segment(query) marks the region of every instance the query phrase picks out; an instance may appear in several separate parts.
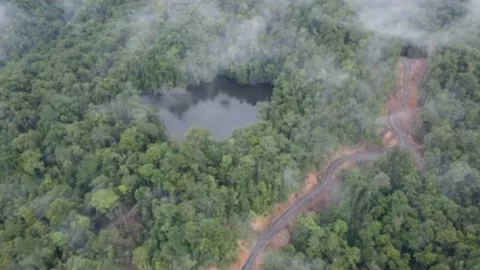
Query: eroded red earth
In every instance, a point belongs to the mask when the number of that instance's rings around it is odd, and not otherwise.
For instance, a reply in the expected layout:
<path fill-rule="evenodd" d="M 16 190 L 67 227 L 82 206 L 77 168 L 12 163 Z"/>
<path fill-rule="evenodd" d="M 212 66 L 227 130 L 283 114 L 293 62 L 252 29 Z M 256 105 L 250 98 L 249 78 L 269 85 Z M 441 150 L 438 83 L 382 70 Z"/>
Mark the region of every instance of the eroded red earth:
<path fill-rule="evenodd" d="M 426 59 L 409 59 L 410 64 L 409 77 L 409 94 L 407 106 L 397 114 L 398 120 L 401 124 L 408 135 L 408 142 L 418 154 L 419 146 L 413 139 L 413 134 L 419 118 L 419 90 L 421 81 L 428 67 Z M 295 201 L 299 197 L 307 193 L 319 184 L 318 177 L 324 174 L 327 167 L 334 160 L 340 157 L 350 155 L 354 153 L 362 151 L 365 147 L 364 145 L 358 145 L 354 147 L 345 147 L 340 149 L 329 157 L 325 163 L 324 167 L 316 172 L 312 172 L 308 174 L 300 192 L 290 194 L 286 202 L 275 205 L 274 209 L 271 213 L 253 220 L 251 224 L 251 228 L 254 232 L 259 233 L 267 229 L 273 220 L 277 217 Z M 294 220 L 274 237 L 265 248 L 257 260 L 254 269 L 257 270 L 261 269 L 261 265 L 263 254 L 270 251 L 274 252 L 279 250 L 284 246 L 288 244 L 290 240 L 290 234 Z M 328 207 L 331 203 L 336 194 L 335 190 L 339 185 L 338 177 L 335 177 L 335 184 L 327 187 L 306 210 L 306 212 L 320 212 Z M 385 122 L 387 113 L 398 106 L 400 99 L 404 94 L 403 71 L 403 63 L 399 61 L 397 81 L 397 90 L 386 103 L 385 110 Z M 249 249 L 244 241 L 239 241 L 238 256 L 238 260 L 228 268 L 231 270 L 241 270 L 249 255 Z M 388 148 L 398 143 L 391 131 L 385 128 L 382 137 L 383 146 Z M 354 166 L 352 162 L 346 162 L 341 167 L 339 171 Z M 217 270 L 213 266 L 210 270 Z"/>
<path fill-rule="evenodd" d="M 419 107 L 421 82 L 428 68 L 428 63 L 426 59 L 408 59 L 410 64 L 408 86 L 409 84 L 409 93 L 407 105 L 395 115 L 396 120 L 402 127 L 403 132 L 407 134 L 407 142 L 415 152 L 415 156 L 418 166 L 419 164 L 420 146 L 414 139 L 414 134 L 420 123 L 420 111 Z M 397 107 L 399 102 L 405 91 L 403 77 L 403 64 L 401 61 L 399 64 L 398 70 L 400 70 L 397 80 L 397 90 L 395 94 L 390 97 L 385 107 L 385 114 Z M 383 134 L 383 145 L 386 147 L 390 147 L 398 143 L 393 134 L 387 128 Z"/>

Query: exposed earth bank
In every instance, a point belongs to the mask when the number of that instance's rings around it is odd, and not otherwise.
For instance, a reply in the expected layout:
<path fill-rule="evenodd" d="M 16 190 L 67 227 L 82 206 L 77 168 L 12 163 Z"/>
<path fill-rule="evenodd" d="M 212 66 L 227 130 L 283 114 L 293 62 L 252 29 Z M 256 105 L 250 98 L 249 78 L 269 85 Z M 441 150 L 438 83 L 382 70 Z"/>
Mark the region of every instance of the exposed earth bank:
<path fill-rule="evenodd" d="M 365 150 L 365 145 L 358 145 L 353 147 L 345 147 L 332 154 L 320 171 L 309 173 L 302 188 L 297 194 L 290 194 L 287 201 L 276 205 L 271 213 L 253 220 L 251 224 L 252 231 L 262 236 L 269 234 L 268 240 L 263 240 L 265 245 L 259 249 L 258 242 L 253 251 L 257 254 L 251 254 L 252 249 L 247 248 L 246 241 L 238 241 L 238 260 L 228 268 L 232 270 L 249 269 L 261 270 L 262 259 L 264 252 L 276 252 L 289 243 L 295 217 L 302 213 L 310 211 L 320 212 L 330 205 L 339 185 L 339 177 L 334 177 L 342 170 L 355 165 L 355 161 L 350 161 L 348 158 Z M 419 152 L 420 146 L 414 139 L 414 135 L 419 116 L 419 90 L 422 79 L 428 67 L 427 59 L 409 59 L 403 58 L 398 67 L 398 79 L 395 93 L 390 97 L 385 107 L 385 127 L 382 133 L 382 140 L 383 148 L 387 149 L 399 144 L 399 140 L 394 134 L 401 130 L 404 144 L 413 150 L 419 170 L 423 168 L 423 162 Z M 317 187 L 323 175 L 326 175 L 330 173 L 329 183 L 316 193 L 314 198 L 297 210 L 299 202 Z M 328 172 L 332 164 L 343 157 L 345 157 L 341 164 L 332 172 Z M 285 219 L 281 230 L 268 232 L 278 226 L 279 219 Z M 296 212 L 293 218 L 286 217 L 286 212 L 291 211 L 293 207 Z M 218 268 L 212 267 L 208 270 L 214 270 Z M 397 131 L 391 130 L 393 125 Z M 372 159 L 372 157 L 367 157 L 363 159 Z"/>

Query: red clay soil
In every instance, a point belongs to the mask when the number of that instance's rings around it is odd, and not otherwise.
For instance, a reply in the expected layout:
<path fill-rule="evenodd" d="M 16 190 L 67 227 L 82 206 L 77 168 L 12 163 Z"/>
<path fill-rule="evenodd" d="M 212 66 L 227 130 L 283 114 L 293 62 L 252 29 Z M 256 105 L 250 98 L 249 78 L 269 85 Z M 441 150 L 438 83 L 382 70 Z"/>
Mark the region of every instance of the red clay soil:
<path fill-rule="evenodd" d="M 289 243 L 290 241 L 290 230 L 288 229 L 283 229 L 272 239 L 267 247 L 269 250 L 270 251 L 278 252 L 283 247 Z"/>
<path fill-rule="evenodd" d="M 328 157 L 326 162 L 323 168 L 316 172 L 312 172 L 308 174 L 304 184 L 300 192 L 298 193 L 292 193 L 288 196 L 288 200 L 283 203 L 275 204 L 273 211 L 269 214 L 267 214 L 262 217 L 256 218 L 251 222 L 251 226 L 254 232 L 258 233 L 262 231 L 267 228 L 275 219 L 277 217 L 282 214 L 284 210 L 290 206 L 297 198 L 302 196 L 306 194 L 318 184 L 318 177 L 324 174 L 329 164 L 334 160 L 342 156 L 350 155 L 363 150 L 365 145 L 358 145 L 355 147 L 345 147 L 341 148 L 333 154 Z"/>
<path fill-rule="evenodd" d="M 382 141 L 383 146 L 387 148 L 391 147 L 397 144 L 398 142 L 398 141 L 393 135 L 390 130 L 386 129 L 386 131 L 383 136 Z"/>
<path fill-rule="evenodd" d="M 250 252 L 249 248 L 247 248 L 244 242 L 245 241 L 238 241 L 238 260 L 233 264 L 229 267 L 229 270 L 241 270 L 243 266 L 247 260 L 249 256 Z M 259 268 L 255 267 L 254 270 L 259 270 Z"/>
<path fill-rule="evenodd" d="M 407 105 L 405 108 L 398 112 L 397 119 L 403 127 L 403 129 L 407 135 L 407 142 L 414 150 L 417 163 L 419 165 L 419 146 L 415 141 L 413 135 L 420 116 L 419 103 L 420 96 L 419 92 L 422 79 L 428 68 L 427 59 L 409 59 L 410 66 L 409 75 L 409 95 Z M 399 76 L 397 78 L 397 90 L 395 94 L 391 96 L 386 105 L 385 114 L 398 106 L 398 103 L 404 92 L 403 67 L 403 63 L 399 62 L 399 69 L 402 72 L 398 72 Z M 385 147 L 390 147 L 398 143 L 389 130 L 387 129 L 383 136 L 382 140 Z"/>
<path fill-rule="evenodd" d="M 291 203 L 293 203 L 297 197 L 295 193 L 293 193 L 288 196 L 288 200 L 287 201 L 283 203 L 279 203 L 275 204 L 272 212 L 261 217 L 256 218 L 252 221 L 251 226 L 254 232 L 258 233 L 262 231 L 268 227 L 274 219 L 274 218 L 278 216 L 282 213 L 284 209 L 291 205 Z"/>
<path fill-rule="evenodd" d="M 344 147 L 329 156 L 324 164 L 325 164 L 319 171 L 310 173 L 307 176 L 304 184 L 300 192 L 290 194 L 287 201 L 283 203 L 274 205 L 274 209 L 271 213 L 255 219 L 251 223 L 252 230 L 257 233 L 259 233 L 266 229 L 274 221 L 276 217 L 280 216 L 297 198 L 302 196 L 309 192 L 314 187 L 319 184 L 318 177 L 324 174 L 329 164 L 334 160 L 340 157 L 350 155 L 363 150 L 365 145 L 358 145 L 354 147 Z M 294 219 L 285 230 L 283 230 L 273 238 L 265 248 L 263 252 L 256 261 L 254 270 L 260 269 L 263 255 L 266 252 L 273 251 L 277 251 L 289 243 L 290 237 L 290 231 L 293 227 Z M 336 185 L 333 185 L 326 188 L 306 210 L 318 210 L 325 209 L 330 203 L 330 197 Z M 241 247 L 239 249 L 239 259 L 228 270 L 240 270 L 248 258 L 249 250 Z M 343 169 L 354 164 L 351 164 L 346 163 L 340 168 Z"/>
<path fill-rule="evenodd" d="M 355 163 L 348 161 L 340 166 L 337 170 L 334 176 L 332 185 L 326 186 L 326 188 L 313 200 L 311 205 L 307 207 L 307 211 L 319 212 L 323 211 L 330 206 L 330 205 L 337 197 L 341 182 L 339 176 L 341 172 L 352 167 L 356 165 Z"/>
<path fill-rule="evenodd" d="M 272 213 L 263 216 L 252 221 L 251 226 L 254 232 L 258 233 L 266 229 L 271 223 L 278 216 L 295 201 L 295 199 L 302 196 L 319 184 L 318 177 L 324 174 L 329 164 L 334 160 L 340 157 L 352 154 L 363 150 L 365 145 L 358 145 L 355 147 L 348 147 L 342 148 L 327 158 L 324 167 L 316 172 L 309 173 L 301 190 L 298 194 L 293 193 L 289 195 L 287 201 L 280 204 L 276 204 Z M 412 137 L 415 121 L 419 115 L 419 89 L 422 78 L 427 69 L 427 61 L 424 59 L 410 59 L 410 65 L 409 84 L 410 88 L 408 104 L 405 109 L 399 112 L 400 123 L 405 126 L 410 139 L 408 143 L 418 149 L 417 144 L 413 141 Z M 292 228 L 294 219 L 292 223 L 274 237 L 259 256 L 255 263 L 254 270 L 260 270 L 263 254 L 270 251 L 277 251 L 289 243 L 290 239 L 290 232 Z M 334 184 L 327 187 L 305 211 L 320 212 L 324 210 L 331 204 L 332 200 L 335 196 L 339 182 L 336 176 Z M 399 61 L 397 81 L 397 91 L 388 101 L 385 108 L 385 117 L 390 110 L 398 107 L 398 102 L 404 93 L 403 84 L 403 63 Z M 243 241 L 239 241 L 238 256 L 237 262 L 230 266 L 228 270 L 241 270 L 249 255 L 249 250 Z M 382 134 L 384 147 L 391 147 L 398 142 L 387 128 Z M 356 164 L 348 162 L 343 164 L 337 173 Z M 208 268 L 213 270 L 218 268 Z"/>
<path fill-rule="evenodd" d="M 412 59 L 410 62 L 409 85 L 411 90 L 408 106 L 410 108 L 416 108 L 411 118 L 407 122 L 409 129 L 409 141 L 414 151 L 415 155 L 415 160 L 418 168 L 422 168 L 423 166 L 421 160 L 420 149 L 420 145 L 415 141 L 414 136 L 416 130 L 420 119 L 420 114 L 419 105 L 420 95 L 419 93 L 422 81 L 428 69 L 428 63 L 426 59 Z"/>
<path fill-rule="evenodd" d="M 238 243 L 237 254 L 238 252 L 238 257 L 237 261 L 228 268 L 230 270 L 241 270 L 243 266 L 247 260 L 249 256 L 250 251 L 246 246 L 244 242 L 245 241 L 240 240 L 236 243 Z M 212 266 L 207 268 L 207 270 L 219 270 L 219 268 L 214 266 Z M 254 270 L 259 270 L 258 266 L 255 266 Z"/>
<path fill-rule="evenodd" d="M 322 176 L 326 171 L 326 169 L 332 161 L 342 156 L 350 155 L 363 150 L 364 146 L 359 144 L 357 147 L 353 148 L 344 147 L 337 152 L 329 157 L 323 168 L 318 173 L 310 173 L 307 178 L 302 190 L 299 196 L 293 195 L 287 203 L 283 204 L 281 210 L 273 217 L 276 217 L 281 214 L 283 210 L 287 208 L 296 198 L 304 195 L 319 183 L 318 180 L 318 176 Z M 291 237 L 291 232 L 293 228 L 295 220 L 292 220 L 285 229 L 276 234 L 267 245 L 257 259 L 253 270 L 257 270 L 261 269 L 264 254 L 270 252 L 278 252 L 283 247 L 289 244 Z M 320 212 L 329 207 L 335 195 L 340 183 L 338 177 L 334 177 L 335 182 L 331 185 L 327 186 L 305 210 L 306 213 L 311 212 Z M 341 171 L 346 169 L 355 165 L 354 163 L 346 162 L 338 169 L 337 174 Z M 275 220 L 271 217 L 270 222 Z"/>
<path fill-rule="evenodd" d="M 387 117 L 388 113 L 398 107 L 398 103 L 400 102 L 401 98 L 404 94 L 404 66 L 402 61 L 399 61 L 396 69 L 397 71 L 396 80 L 395 94 L 391 95 L 385 106 L 384 113 L 384 131 L 382 134 L 382 142 L 384 147 L 390 147 L 397 144 L 398 142 L 391 132 L 388 128 L 387 121 Z M 403 112 L 399 112 L 400 115 Z"/>
<path fill-rule="evenodd" d="M 409 80 L 410 92 L 408 104 L 407 106 L 412 110 L 412 117 L 408 118 L 406 122 L 411 140 L 411 134 L 413 134 L 415 130 L 415 124 L 418 120 L 420 115 L 419 106 L 420 95 L 419 92 L 421 85 L 422 80 L 428 68 L 427 59 L 411 59 L 410 62 L 410 67 Z M 412 146 L 416 146 L 414 143 Z"/>

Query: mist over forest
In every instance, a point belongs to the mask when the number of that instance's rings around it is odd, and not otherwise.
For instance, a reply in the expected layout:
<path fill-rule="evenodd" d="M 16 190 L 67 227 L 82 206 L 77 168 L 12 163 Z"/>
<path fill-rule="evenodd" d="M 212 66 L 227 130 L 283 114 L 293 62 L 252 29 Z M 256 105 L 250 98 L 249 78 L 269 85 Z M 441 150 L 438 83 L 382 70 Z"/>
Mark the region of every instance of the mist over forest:
<path fill-rule="evenodd" d="M 385 104 L 397 87 L 400 57 L 426 58 L 429 66 L 420 86 L 420 106 L 413 136 L 425 161 L 425 170 L 419 170 L 411 153 L 399 147 L 376 161 L 354 167 L 342 173 L 340 191 L 333 205 L 323 212 L 300 216 L 292 225 L 290 242 L 277 252 L 264 255 L 262 270 L 365 269 L 480 269 L 480 0 L 88 0 L 4 0 L 0 5 L 0 270 L 136 269 L 145 270 L 231 269 L 239 257 L 239 240 L 250 247 L 258 236 L 251 229 L 252 220 L 267 214 L 292 193 L 301 189 L 309 172 L 321 170 L 334 152 L 358 144 L 380 147 Z M 216 139 L 210 130 L 192 125 L 179 142 L 170 137 L 166 119 L 146 97 L 159 96 L 164 107 L 174 107 L 171 95 L 214 83 L 224 77 L 241 86 L 223 91 L 242 102 L 255 93 L 239 93 L 258 89 L 264 101 L 255 103 L 256 118 L 253 123 L 236 128 L 228 138 Z M 209 89 L 188 94 L 198 102 L 221 90 Z M 209 123 L 222 123 L 213 113 Z M 203 106 L 203 114 L 213 108 Z"/>

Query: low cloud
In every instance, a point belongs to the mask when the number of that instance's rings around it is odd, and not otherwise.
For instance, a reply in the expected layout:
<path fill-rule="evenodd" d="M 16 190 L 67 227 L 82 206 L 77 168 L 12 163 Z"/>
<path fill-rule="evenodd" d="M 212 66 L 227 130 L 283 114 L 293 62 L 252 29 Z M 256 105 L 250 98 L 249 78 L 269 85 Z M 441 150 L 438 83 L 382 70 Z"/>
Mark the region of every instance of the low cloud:
<path fill-rule="evenodd" d="M 188 73 L 192 81 L 210 81 L 217 75 L 233 67 L 244 68 L 251 63 L 261 63 L 265 64 L 293 52 L 297 45 L 296 41 L 300 33 L 293 23 L 283 21 L 292 6 L 308 4 L 310 0 L 296 2 L 292 0 L 273 1 L 269 0 L 260 1 L 247 4 L 244 11 L 240 4 L 220 5 L 216 0 L 164 0 L 161 5 L 148 6 L 135 12 L 131 17 L 130 25 L 133 34 L 127 45 L 129 51 L 146 50 L 156 37 L 159 31 L 149 31 L 159 27 L 166 43 L 177 44 L 179 40 L 186 41 L 178 48 L 186 50 L 181 62 L 177 64 L 180 69 Z M 273 78 L 255 78 L 254 81 L 265 81 Z M 247 10 L 254 9 L 254 13 Z M 277 64 L 275 68 L 281 68 Z"/>
<path fill-rule="evenodd" d="M 349 0 L 348 4 L 358 14 L 358 18 L 364 28 L 377 34 L 398 38 L 412 42 L 419 43 L 427 42 L 437 45 L 446 45 L 454 43 L 462 43 L 471 41 L 471 39 L 476 37 L 479 32 L 480 18 L 480 0 L 463 1 L 431 0 Z"/>

